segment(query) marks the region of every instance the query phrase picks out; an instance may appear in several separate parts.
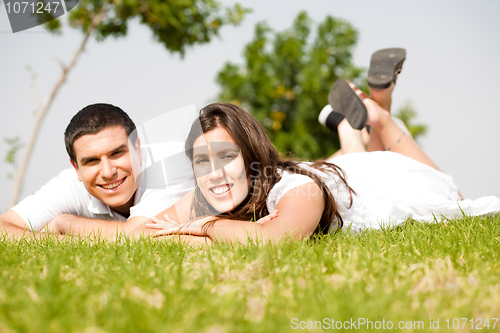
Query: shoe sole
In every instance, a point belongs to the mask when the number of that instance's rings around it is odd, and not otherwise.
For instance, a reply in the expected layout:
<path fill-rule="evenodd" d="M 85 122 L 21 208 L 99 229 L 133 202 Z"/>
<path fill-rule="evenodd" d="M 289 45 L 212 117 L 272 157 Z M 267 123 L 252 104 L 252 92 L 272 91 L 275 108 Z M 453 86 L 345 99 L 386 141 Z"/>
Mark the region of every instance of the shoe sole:
<path fill-rule="evenodd" d="M 372 55 L 367 79 L 369 87 L 377 89 L 384 89 L 389 87 L 394 80 L 395 73 L 399 66 L 405 61 L 406 55 L 406 50 L 402 48 L 391 48 L 387 49 L 384 49 L 377 51 Z"/>
<path fill-rule="evenodd" d="M 361 130 L 365 126 L 367 118 L 367 109 L 361 100 L 351 88 L 345 79 L 338 79 L 333 86 L 329 94 L 328 101 L 334 112 L 339 113 L 345 117 L 351 126 L 355 129 Z"/>

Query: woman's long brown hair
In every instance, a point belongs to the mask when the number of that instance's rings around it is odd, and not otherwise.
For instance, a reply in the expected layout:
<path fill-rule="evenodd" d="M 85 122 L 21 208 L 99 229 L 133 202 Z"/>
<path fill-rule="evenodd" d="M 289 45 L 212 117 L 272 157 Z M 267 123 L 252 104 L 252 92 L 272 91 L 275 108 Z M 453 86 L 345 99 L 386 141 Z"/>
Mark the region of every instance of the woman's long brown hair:
<path fill-rule="evenodd" d="M 272 188 L 281 178 L 279 169 L 308 176 L 317 184 L 322 191 L 325 205 L 323 213 L 315 233 L 328 231 L 331 223 L 336 218 L 339 222 L 339 227 L 343 227 L 343 221 L 337 209 L 337 204 L 325 183 L 318 175 L 301 167 L 297 161 L 280 159 L 278 153 L 262 127 L 255 118 L 238 106 L 227 103 L 213 103 L 203 108 L 200 112 L 199 118 L 194 122 L 185 144 L 186 155 L 193 164 L 193 147 L 195 140 L 205 133 L 220 127 L 226 129 L 240 149 L 244 162 L 247 175 L 251 181 L 251 186 L 247 198 L 230 212 L 218 213 L 205 199 L 198 186 L 195 187 L 193 202 L 191 208 L 191 218 L 206 216 L 216 216 L 210 224 L 214 223 L 220 218 L 246 221 L 257 220 L 269 214 L 266 203 L 267 198 Z M 351 193 L 351 205 L 353 191 L 347 184 L 345 175 L 342 169 L 335 165 L 324 161 L 317 161 L 310 166 L 324 172 L 329 172 L 338 176 Z"/>

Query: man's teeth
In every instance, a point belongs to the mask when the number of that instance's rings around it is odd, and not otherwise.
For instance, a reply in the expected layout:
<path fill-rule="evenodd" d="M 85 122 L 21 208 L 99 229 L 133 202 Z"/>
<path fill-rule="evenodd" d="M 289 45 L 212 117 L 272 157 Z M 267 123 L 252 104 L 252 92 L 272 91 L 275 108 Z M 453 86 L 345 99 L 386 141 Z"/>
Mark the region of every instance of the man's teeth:
<path fill-rule="evenodd" d="M 113 189 L 117 187 L 123 183 L 123 180 L 119 180 L 121 181 L 118 181 L 114 183 L 105 185 L 101 185 L 103 188 L 108 189 Z"/>
<path fill-rule="evenodd" d="M 230 186 L 228 185 L 221 187 L 212 188 L 212 190 L 214 193 L 219 195 L 227 192 L 230 190 Z"/>

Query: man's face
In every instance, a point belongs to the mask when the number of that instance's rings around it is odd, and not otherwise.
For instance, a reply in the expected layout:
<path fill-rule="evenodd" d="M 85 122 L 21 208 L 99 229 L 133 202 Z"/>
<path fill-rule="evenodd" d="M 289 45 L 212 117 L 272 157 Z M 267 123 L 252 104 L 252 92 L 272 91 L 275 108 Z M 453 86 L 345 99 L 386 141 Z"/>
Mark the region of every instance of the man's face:
<path fill-rule="evenodd" d="M 74 141 L 73 146 L 76 157 L 76 163 L 72 161 L 71 162 L 77 172 L 79 180 L 82 181 L 85 187 L 90 194 L 104 203 L 111 207 L 116 211 L 125 215 L 129 215 L 129 209 L 133 205 L 134 195 L 138 187 L 135 176 L 139 175 L 141 159 L 139 139 L 134 148 L 130 142 L 124 128 L 120 126 L 115 126 L 104 129 L 96 134 L 83 136 Z"/>

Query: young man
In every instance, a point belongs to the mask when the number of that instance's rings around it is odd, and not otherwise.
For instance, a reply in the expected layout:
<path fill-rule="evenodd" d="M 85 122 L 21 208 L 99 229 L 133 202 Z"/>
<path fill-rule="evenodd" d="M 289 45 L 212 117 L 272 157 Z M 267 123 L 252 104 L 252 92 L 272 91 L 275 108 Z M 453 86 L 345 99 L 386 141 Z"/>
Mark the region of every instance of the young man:
<path fill-rule="evenodd" d="M 106 237 L 114 237 L 121 233 L 127 234 L 138 226 L 176 202 L 195 185 L 191 168 L 187 159 L 174 158 L 176 174 L 164 178 L 155 177 L 156 184 L 147 183 L 147 172 L 152 163 L 151 157 L 157 160 L 169 156 L 181 156 L 184 145 L 180 142 L 157 144 L 154 150 L 149 149 L 150 154 L 142 151 L 135 125 L 125 112 L 119 108 L 108 104 L 94 104 L 84 108 L 73 117 L 65 132 L 65 145 L 73 167 L 63 171 L 40 189 L 0 216 L 0 226 L 4 226 L 9 235 L 18 237 L 45 229 L 58 234 L 87 235 L 93 233 L 99 233 Z M 27 229 L 32 230 L 26 234 Z M 159 178 L 163 183 L 158 183 Z"/>

